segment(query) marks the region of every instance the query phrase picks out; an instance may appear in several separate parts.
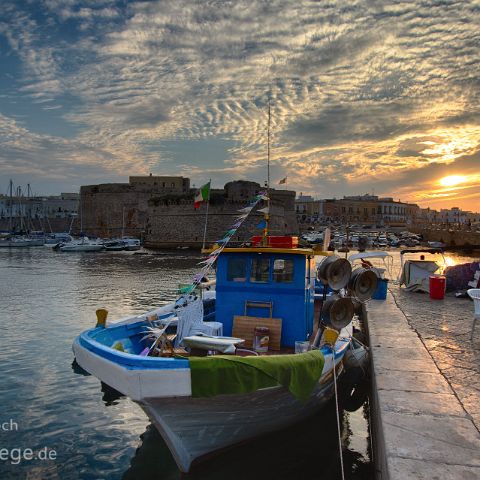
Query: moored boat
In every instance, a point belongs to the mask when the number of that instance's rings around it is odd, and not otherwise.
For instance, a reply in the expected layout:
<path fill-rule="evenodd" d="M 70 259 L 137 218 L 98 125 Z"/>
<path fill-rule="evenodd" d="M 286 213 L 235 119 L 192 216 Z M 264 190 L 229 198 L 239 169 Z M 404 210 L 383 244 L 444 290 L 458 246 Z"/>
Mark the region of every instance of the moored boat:
<path fill-rule="evenodd" d="M 136 251 L 140 249 L 141 247 L 141 243 L 140 239 L 133 237 L 123 236 L 121 239 L 124 245 L 124 250 L 129 251 Z"/>
<path fill-rule="evenodd" d="M 90 252 L 103 250 L 105 248 L 102 242 L 91 240 L 85 236 L 77 240 L 74 240 L 64 244 L 59 244 L 58 249 L 63 252 Z"/>
<path fill-rule="evenodd" d="M 140 405 L 163 437 L 181 470 L 188 473 L 193 462 L 208 455 L 267 432 L 274 431 L 295 423 L 318 411 L 333 396 L 335 375 L 342 375 L 344 355 L 351 347 L 353 304 L 348 296 L 338 294 L 330 299 L 328 311 L 322 313 L 322 322 L 316 323 L 314 316 L 316 268 L 313 249 L 267 247 L 221 248 L 217 256 L 216 291 L 204 297 L 196 290 L 181 296 L 176 302 L 139 316 L 106 323 L 105 311 L 100 311 L 99 325 L 83 333 L 74 341 L 73 348 L 78 364 L 103 382 L 129 397 Z M 341 259 L 342 279 L 338 279 L 334 257 L 322 271 L 324 276 L 334 275 L 337 289 L 345 287 L 351 275 L 345 276 L 345 260 Z M 261 356 L 254 350 L 258 328 L 268 329 L 269 350 Z M 201 287 L 201 277 L 197 276 L 197 287 Z"/>
<path fill-rule="evenodd" d="M 0 247 L 29 247 L 40 246 L 44 245 L 45 240 L 42 238 L 31 238 L 28 236 L 18 235 L 13 235 L 1 240 L 0 241 Z"/>

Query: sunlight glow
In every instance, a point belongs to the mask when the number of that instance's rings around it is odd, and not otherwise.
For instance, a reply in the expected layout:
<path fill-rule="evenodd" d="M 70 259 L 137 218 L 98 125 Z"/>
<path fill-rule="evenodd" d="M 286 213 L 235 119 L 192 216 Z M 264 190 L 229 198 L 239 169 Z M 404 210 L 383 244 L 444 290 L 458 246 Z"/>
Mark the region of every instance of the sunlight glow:
<path fill-rule="evenodd" d="M 441 186 L 450 187 L 455 186 L 459 184 L 464 183 L 468 180 L 465 176 L 455 175 L 450 175 L 452 176 L 447 176 L 442 178 L 439 182 Z"/>

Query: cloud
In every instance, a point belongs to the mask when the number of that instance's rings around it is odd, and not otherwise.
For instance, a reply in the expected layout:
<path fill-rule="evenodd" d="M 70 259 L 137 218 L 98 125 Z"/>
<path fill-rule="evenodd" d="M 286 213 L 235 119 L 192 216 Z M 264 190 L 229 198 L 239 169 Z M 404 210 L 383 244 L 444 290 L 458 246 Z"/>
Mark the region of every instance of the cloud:
<path fill-rule="evenodd" d="M 52 129 L 47 135 L 36 134 L 34 115 L 22 124 L 33 144 L 22 142 L 14 144 L 33 165 L 35 157 L 50 166 L 45 145 L 66 169 L 69 162 L 106 172 L 131 170 L 175 173 L 174 162 L 181 172 L 226 183 L 232 175 L 244 175 L 253 180 L 264 179 L 267 133 L 267 104 L 271 103 L 272 176 L 289 177 L 289 186 L 299 191 L 340 196 L 362 188 L 396 194 L 396 184 L 388 179 L 399 178 L 406 195 L 414 196 L 407 183 L 414 184 L 420 172 L 435 171 L 435 164 L 452 165 L 478 151 L 479 115 L 478 9 L 473 3 L 430 0 L 398 3 L 332 0 L 325 2 L 281 1 L 195 2 L 184 0 L 133 2 L 70 0 L 44 0 L 36 10 L 35 3 L 6 2 L 5 21 L 0 23 L 0 34 L 8 40 L 9 54 L 20 60 L 22 76 L 15 83 L 17 94 L 40 106 L 43 114 L 70 124 L 75 132 L 67 138 Z M 195 143 L 200 152 L 187 155 L 184 148 L 168 149 L 161 146 L 182 141 Z M 202 161 L 213 146 L 223 149 L 223 160 Z M 2 156 L 13 169 L 14 152 Z M 229 140 L 221 147 L 219 138 Z"/>

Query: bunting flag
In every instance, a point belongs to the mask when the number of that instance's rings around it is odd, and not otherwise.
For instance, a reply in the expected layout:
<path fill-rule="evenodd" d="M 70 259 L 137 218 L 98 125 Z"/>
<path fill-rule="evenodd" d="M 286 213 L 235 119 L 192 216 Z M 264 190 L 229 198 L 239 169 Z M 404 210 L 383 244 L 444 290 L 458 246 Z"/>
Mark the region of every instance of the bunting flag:
<path fill-rule="evenodd" d="M 239 210 L 238 211 L 238 212 L 245 213 L 250 213 L 253 208 L 253 206 L 249 206 L 244 208 L 243 208 Z"/>
<path fill-rule="evenodd" d="M 287 180 L 287 177 L 285 177 L 279 181 L 279 184 L 285 184 Z"/>
<path fill-rule="evenodd" d="M 264 207 L 263 209 L 260 209 L 257 211 L 263 213 L 268 214 L 269 212 L 269 207 Z"/>
<path fill-rule="evenodd" d="M 208 183 L 202 186 L 201 186 L 199 190 L 197 190 L 194 201 L 194 208 L 197 209 L 199 208 L 201 203 L 208 200 L 210 191 L 210 182 L 208 182 Z"/>
<path fill-rule="evenodd" d="M 217 240 L 213 250 L 205 260 L 199 262 L 199 265 L 203 265 L 202 270 L 193 276 L 193 283 L 188 288 L 186 292 L 182 292 L 183 296 L 187 296 L 193 292 L 207 275 L 218 257 L 233 236 L 241 226 L 252 210 L 257 206 L 260 201 L 265 201 L 269 199 L 266 191 L 261 191 L 254 197 L 254 201 L 247 206 L 238 211 L 242 214 L 235 217 L 235 223 L 225 233 L 223 239 Z M 199 193 L 195 199 L 196 201 L 195 205 L 197 205 L 197 198 L 199 198 L 198 205 L 209 197 L 210 182 L 199 189 Z M 263 219 L 258 226 L 260 228 L 266 228 L 266 223 Z M 269 209 L 266 207 L 257 211 L 267 214 Z"/>
<path fill-rule="evenodd" d="M 265 220 L 263 219 L 257 226 L 257 228 L 261 229 L 265 229 L 267 225 Z"/>

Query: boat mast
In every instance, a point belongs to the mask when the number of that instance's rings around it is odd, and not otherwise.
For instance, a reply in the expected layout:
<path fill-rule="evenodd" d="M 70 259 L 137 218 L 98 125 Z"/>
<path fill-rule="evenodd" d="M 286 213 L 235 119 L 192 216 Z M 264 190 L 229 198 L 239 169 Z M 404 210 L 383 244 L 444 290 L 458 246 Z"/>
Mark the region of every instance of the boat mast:
<path fill-rule="evenodd" d="M 9 227 L 9 231 L 12 232 L 13 226 L 13 181 L 10 179 L 9 187 L 10 191 L 10 208 Z"/>
<path fill-rule="evenodd" d="M 270 137 L 271 115 L 271 109 L 270 98 L 269 96 L 268 105 L 268 112 L 267 135 L 267 211 L 265 214 L 265 227 L 263 235 L 263 240 L 262 242 L 263 246 L 268 246 L 268 236 L 270 221 Z"/>
<path fill-rule="evenodd" d="M 125 225 L 125 206 L 123 206 L 122 209 L 122 224 L 121 237 L 123 240 L 124 235 Z"/>

